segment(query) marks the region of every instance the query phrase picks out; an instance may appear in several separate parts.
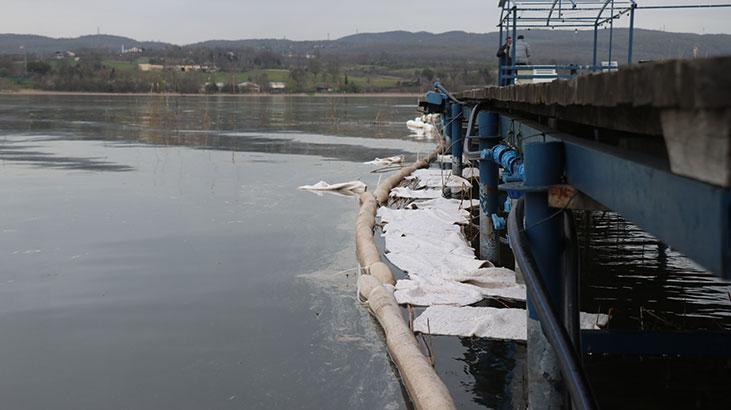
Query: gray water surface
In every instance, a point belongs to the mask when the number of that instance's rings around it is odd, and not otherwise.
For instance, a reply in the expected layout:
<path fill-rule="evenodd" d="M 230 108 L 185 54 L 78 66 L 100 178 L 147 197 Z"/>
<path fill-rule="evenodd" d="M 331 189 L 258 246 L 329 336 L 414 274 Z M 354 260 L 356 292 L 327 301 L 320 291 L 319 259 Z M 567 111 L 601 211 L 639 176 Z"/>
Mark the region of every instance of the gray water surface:
<path fill-rule="evenodd" d="M 335 182 L 361 179 L 373 187 L 379 178 L 362 162 L 380 156 L 431 151 L 433 144 L 409 137 L 403 122 L 414 116 L 414 98 L 221 97 L 57 96 L 1 96 L 0 103 L 0 393 L 3 408 L 21 409 L 380 408 L 404 408 L 405 400 L 376 325 L 355 299 L 353 233 L 356 199 L 297 191 L 298 186 L 324 180 Z"/>

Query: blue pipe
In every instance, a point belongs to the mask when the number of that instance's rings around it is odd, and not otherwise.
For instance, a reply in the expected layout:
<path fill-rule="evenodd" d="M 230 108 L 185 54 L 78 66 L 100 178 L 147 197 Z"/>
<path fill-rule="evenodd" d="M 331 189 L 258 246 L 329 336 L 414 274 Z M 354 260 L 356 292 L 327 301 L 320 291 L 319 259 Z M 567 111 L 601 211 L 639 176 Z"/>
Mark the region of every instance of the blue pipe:
<path fill-rule="evenodd" d="M 598 31 L 598 27 L 595 23 L 594 27 L 594 31 L 593 50 L 593 62 L 592 64 L 593 66 L 592 71 L 596 70 L 597 64 L 597 41 Z"/>
<path fill-rule="evenodd" d="M 520 181 L 525 180 L 525 166 L 520 155 L 516 150 L 509 146 L 504 144 L 498 144 L 490 149 L 484 149 L 480 151 L 480 159 L 490 160 L 504 169 L 503 176 L 503 181 L 507 182 Z"/>
<path fill-rule="evenodd" d="M 451 104 L 448 100 L 445 104 L 445 111 L 442 117 L 443 126 L 445 142 L 449 148 L 451 145 Z"/>
<path fill-rule="evenodd" d="M 562 227 L 561 218 L 554 215 L 555 211 L 548 206 L 547 191 L 526 191 L 525 196 L 525 229 L 531 249 L 553 306 L 561 306 L 562 302 L 561 267 L 561 237 Z M 524 186 L 538 188 L 559 183 L 563 172 L 563 143 L 559 142 L 525 144 L 525 161 L 528 166 Z M 529 297 L 527 303 L 530 318 L 538 320 L 532 301 Z"/>
<path fill-rule="evenodd" d="M 513 19 L 512 38 L 512 42 L 510 50 L 511 50 L 511 61 L 510 65 L 515 67 L 516 63 L 516 53 L 517 31 L 517 6 L 513 6 Z M 517 74 L 517 70 L 516 70 L 514 74 Z M 515 81 L 510 82 L 515 84 Z"/>
<path fill-rule="evenodd" d="M 633 50 L 634 25 L 634 16 L 635 12 L 636 4 L 633 4 L 631 8 L 630 14 L 629 33 L 628 59 L 628 64 L 632 64 Z"/>
<path fill-rule="evenodd" d="M 451 106 L 451 141 L 452 163 L 452 174 L 454 175 L 461 176 L 462 166 L 463 147 L 462 130 L 462 118 L 463 110 L 461 104 L 453 103 Z"/>

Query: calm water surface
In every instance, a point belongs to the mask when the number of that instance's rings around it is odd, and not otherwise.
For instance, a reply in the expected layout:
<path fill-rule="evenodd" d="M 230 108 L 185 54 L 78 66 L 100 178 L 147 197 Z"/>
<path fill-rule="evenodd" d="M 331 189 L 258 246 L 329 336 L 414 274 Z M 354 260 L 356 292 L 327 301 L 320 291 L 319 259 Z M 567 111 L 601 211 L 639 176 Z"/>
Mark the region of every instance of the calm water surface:
<path fill-rule="evenodd" d="M 364 161 L 402 153 L 410 159 L 433 149 L 433 143 L 408 135 L 403 123 L 414 116 L 415 98 L 232 97 L 46 96 L 0 96 L 0 409 L 75 409 L 408 408 L 407 402 L 385 349 L 379 327 L 355 298 L 354 229 L 356 199 L 297 191 L 299 185 L 360 179 L 373 187 L 379 178 Z M 727 283 L 722 283 L 644 233 L 612 215 L 594 214 L 580 234 L 585 259 L 583 309 L 613 313 L 612 329 L 731 329 Z M 592 357 L 588 362 L 594 389 L 607 408 L 722 408 L 730 405 L 726 389 L 731 378 L 731 361 Z M 524 407 L 525 345 L 471 338 L 433 337 L 427 339 L 436 358 L 436 368 L 461 408 L 484 407 L 504 409 Z"/>
<path fill-rule="evenodd" d="M 0 96 L 0 363 L 0 395 L 4 408 L 132 409 L 269 408 L 403 408 L 407 405 L 374 321 L 355 299 L 353 234 L 356 200 L 298 191 L 295 187 L 324 179 L 333 182 L 361 179 L 372 186 L 379 180 L 363 162 L 381 156 L 431 151 L 433 144 L 409 137 L 403 122 L 414 116 L 414 98 L 300 98 Z"/>

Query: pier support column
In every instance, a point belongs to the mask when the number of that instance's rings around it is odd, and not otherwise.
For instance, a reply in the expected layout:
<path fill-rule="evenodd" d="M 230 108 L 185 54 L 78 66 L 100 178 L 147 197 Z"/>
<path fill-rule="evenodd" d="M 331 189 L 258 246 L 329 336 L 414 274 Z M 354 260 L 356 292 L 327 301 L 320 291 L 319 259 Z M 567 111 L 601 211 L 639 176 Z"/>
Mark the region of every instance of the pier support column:
<path fill-rule="evenodd" d="M 543 280 L 550 295 L 553 305 L 557 312 L 562 303 L 562 284 L 561 280 L 562 244 L 561 238 L 562 222 L 561 215 L 548 205 L 547 187 L 560 182 L 564 166 L 564 151 L 562 142 L 530 143 L 524 146 L 524 157 L 526 170 L 525 187 L 525 226 L 531 249 Z M 565 406 L 562 380 L 555 351 L 544 335 L 534 307 L 529 297 L 527 302 L 528 310 L 527 357 L 528 391 L 529 408 L 534 409 L 561 409 Z"/>
<path fill-rule="evenodd" d="M 451 140 L 452 162 L 452 175 L 461 176 L 462 172 L 463 140 L 462 123 L 463 118 L 462 111 L 463 109 L 461 104 L 453 103 L 451 106 Z"/>
<path fill-rule="evenodd" d="M 444 133 L 445 143 L 451 152 L 451 124 L 452 104 L 446 101 L 445 106 L 445 111 L 443 117 L 443 129 Z"/>
<path fill-rule="evenodd" d="M 499 243 L 492 222 L 491 215 L 498 212 L 499 196 L 498 188 L 499 176 L 499 166 L 489 159 L 480 159 L 479 164 L 479 189 L 480 211 L 479 225 L 480 233 L 480 258 L 498 265 L 499 253 Z M 499 139 L 499 117 L 497 113 L 485 111 L 479 111 L 477 118 L 478 125 L 479 147 L 480 151 L 491 148 L 496 145 Z"/>

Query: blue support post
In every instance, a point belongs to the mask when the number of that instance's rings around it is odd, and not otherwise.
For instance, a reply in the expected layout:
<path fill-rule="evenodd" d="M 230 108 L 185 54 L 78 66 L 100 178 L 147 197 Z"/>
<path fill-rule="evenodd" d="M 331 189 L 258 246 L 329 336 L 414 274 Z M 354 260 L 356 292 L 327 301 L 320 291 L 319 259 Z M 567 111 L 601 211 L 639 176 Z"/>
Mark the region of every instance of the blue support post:
<path fill-rule="evenodd" d="M 445 109 L 442 120 L 444 133 L 445 142 L 446 146 L 451 148 L 451 103 L 447 101 L 445 104 Z"/>
<path fill-rule="evenodd" d="M 463 149 L 462 126 L 462 121 L 463 117 L 462 112 L 462 105 L 454 102 L 451 106 L 451 142 L 452 164 L 452 174 L 461 177 Z"/>
<path fill-rule="evenodd" d="M 498 63 L 498 86 L 502 86 L 503 84 L 503 71 L 502 58 L 499 58 Z M 501 22 L 499 26 L 499 41 L 498 48 L 502 47 L 503 41 L 503 28 L 502 19 Z"/>
<path fill-rule="evenodd" d="M 515 70 L 516 60 L 516 55 L 517 57 L 515 43 L 517 39 L 517 7 L 513 6 L 513 19 L 512 40 L 512 44 L 510 48 L 511 52 L 511 59 L 510 63 L 511 67 L 510 74 L 514 76 L 517 75 L 517 70 Z M 516 83 L 515 78 L 510 79 L 511 84 Z"/>
<path fill-rule="evenodd" d="M 555 310 L 562 304 L 562 284 L 561 280 L 562 262 L 562 220 L 559 213 L 548 206 L 547 186 L 560 183 L 563 172 L 564 154 L 563 143 L 559 142 L 525 144 L 524 155 L 526 176 L 525 183 L 525 228 L 531 250 Z M 564 395 L 562 389 L 562 379 L 555 352 L 544 334 L 532 301 L 529 297 L 527 301 L 528 313 L 528 333 L 527 354 L 529 393 L 529 407 L 534 408 L 564 408 Z"/>
<path fill-rule="evenodd" d="M 491 217 L 498 212 L 499 194 L 498 190 L 499 174 L 498 164 L 488 158 L 482 158 L 479 162 L 479 173 L 480 217 L 479 221 L 480 229 L 480 258 L 497 264 L 499 256 L 499 245 Z M 477 116 L 479 144 L 480 151 L 488 150 L 495 146 L 499 140 L 499 116 L 496 112 L 480 111 Z"/>
<path fill-rule="evenodd" d="M 597 46 L 598 30 L 598 26 L 596 23 L 594 26 L 593 48 L 593 56 L 592 71 L 595 71 L 597 67 Z"/>
<path fill-rule="evenodd" d="M 614 10 L 614 3 L 613 1 L 611 2 L 610 17 L 611 17 L 610 22 L 609 44 L 608 49 L 608 66 L 609 70 L 611 70 L 612 64 L 613 32 Z"/>
<path fill-rule="evenodd" d="M 633 46 L 634 24 L 634 16 L 635 12 L 636 4 L 632 4 L 630 12 L 629 34 L 628 57 L 628 64 L 632 64 L 633 50 Z"/>

